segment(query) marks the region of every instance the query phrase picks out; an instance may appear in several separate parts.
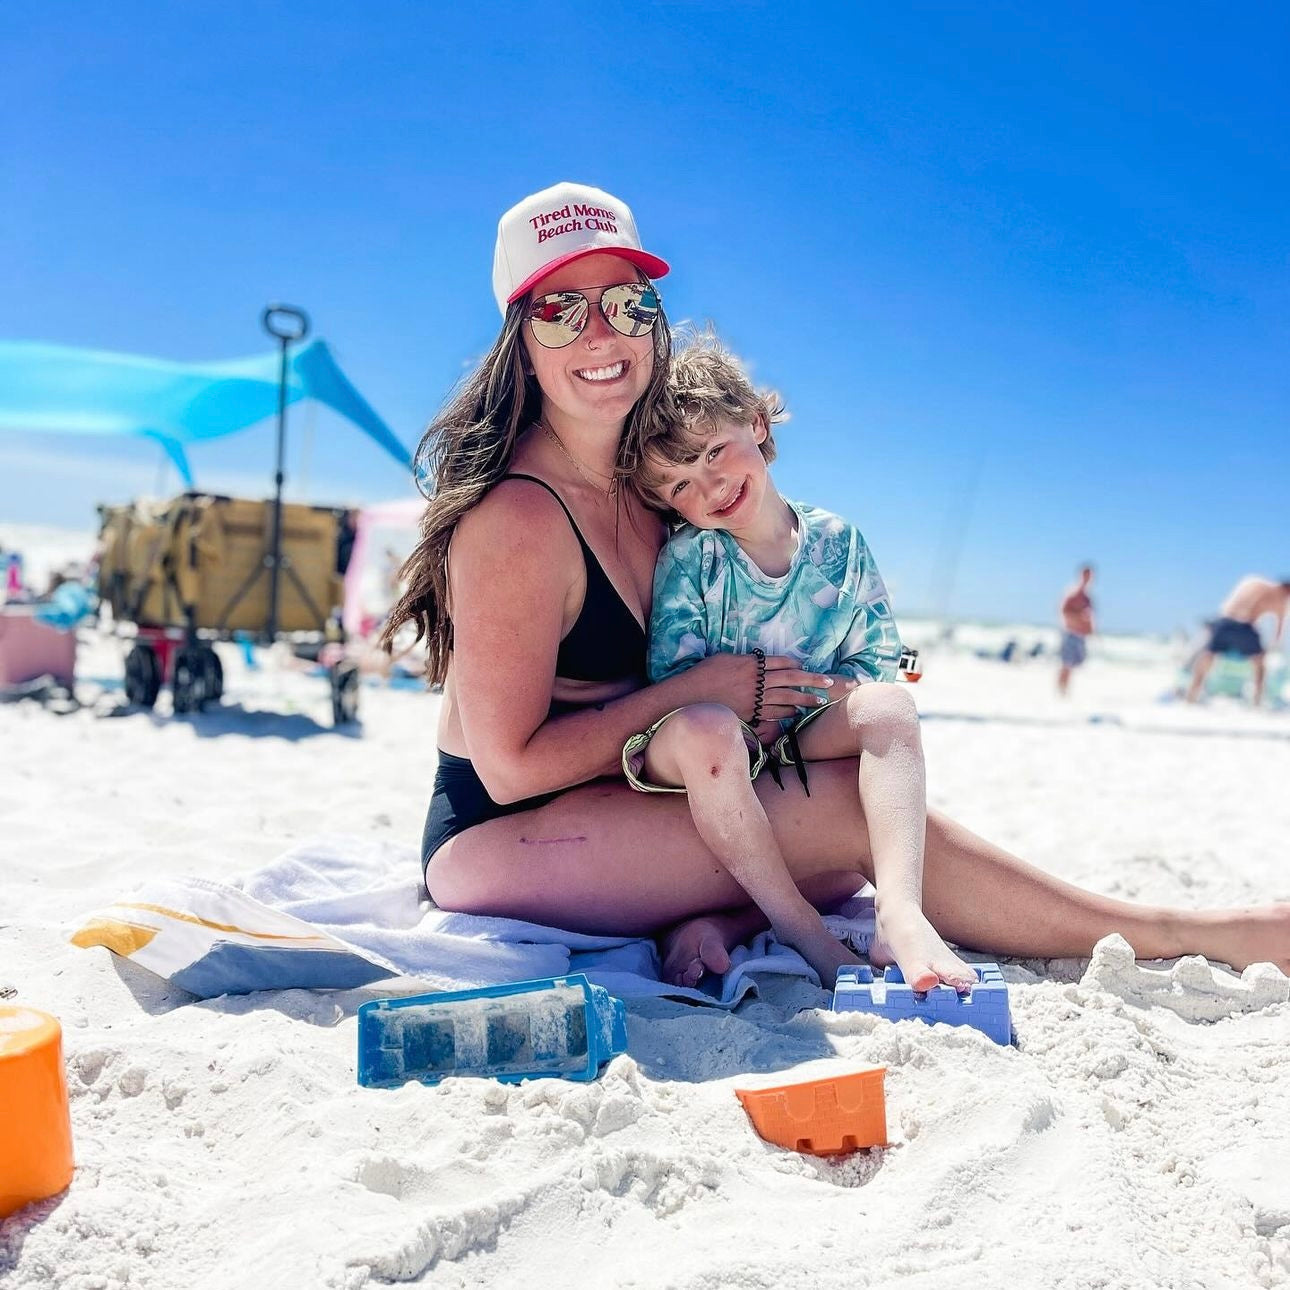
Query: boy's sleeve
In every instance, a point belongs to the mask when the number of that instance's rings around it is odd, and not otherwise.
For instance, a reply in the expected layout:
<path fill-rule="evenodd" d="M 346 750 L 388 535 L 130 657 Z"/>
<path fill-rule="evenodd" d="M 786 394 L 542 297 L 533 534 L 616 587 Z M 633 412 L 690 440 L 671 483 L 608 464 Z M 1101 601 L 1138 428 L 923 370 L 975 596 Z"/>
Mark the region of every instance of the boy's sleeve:
<path fill-rule="evenodd" d="M 892 612 L 887 590 L 871 553 L 860 533 L 855 530 L 852 565 L 849 574 L 855 588 L 854 610 L 851 625 L 839 649 L 836 671 L 862 681 L 894 681 L 897 677 L 902 644 Z"/>
<path fill-rule="evenodd" d="M 649 678 L 653 682 L 664 680 L 685 670 L 708 655 L 705 605 L 698 581 L 699 552 L 693 543 L 668 543 L 662 551 L 655 572 L 648 661 Z"/>

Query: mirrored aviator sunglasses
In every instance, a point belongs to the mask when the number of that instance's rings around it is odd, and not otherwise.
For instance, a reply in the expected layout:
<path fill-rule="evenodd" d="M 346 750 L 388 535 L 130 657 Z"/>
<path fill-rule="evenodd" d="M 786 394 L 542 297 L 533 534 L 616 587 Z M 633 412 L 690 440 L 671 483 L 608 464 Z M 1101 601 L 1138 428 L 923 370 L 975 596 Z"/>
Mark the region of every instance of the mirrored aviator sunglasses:
<path fill-rule="evenodd" d="M 581 291 L 562 291 L 535 297 L 529 308 L 528 319 L 534 339 L 545 348 L 563 348 L 574 342 L 586 326 L 593 303 L 597 305 L 609 326 L 623 336 L 638 337 L 652 332 L 661 311 L 661 297 L 654 286 L 646 281 L 606 287 L 594 303 Z"/>

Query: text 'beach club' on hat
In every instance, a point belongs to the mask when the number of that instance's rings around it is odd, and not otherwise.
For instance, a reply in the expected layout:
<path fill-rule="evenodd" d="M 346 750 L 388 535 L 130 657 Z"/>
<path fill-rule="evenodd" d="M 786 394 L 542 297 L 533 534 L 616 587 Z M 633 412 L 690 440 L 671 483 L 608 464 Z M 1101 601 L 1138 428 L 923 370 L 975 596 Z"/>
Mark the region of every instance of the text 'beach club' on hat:
<path fill-rule="evenodd" d="M 512 207 L 499 220 L 492 284 L 499 308 L 504 315 L 509 304 L 529 291 L 540 279 L 565 264 L 590 254 L 611 253 L 634 264 L 652 279 L 663 276 L 670 270 L 667 262 L 643 250 L 631 210 L 623 201 L 592 186 L 563 182 L 533 194 Z"/>

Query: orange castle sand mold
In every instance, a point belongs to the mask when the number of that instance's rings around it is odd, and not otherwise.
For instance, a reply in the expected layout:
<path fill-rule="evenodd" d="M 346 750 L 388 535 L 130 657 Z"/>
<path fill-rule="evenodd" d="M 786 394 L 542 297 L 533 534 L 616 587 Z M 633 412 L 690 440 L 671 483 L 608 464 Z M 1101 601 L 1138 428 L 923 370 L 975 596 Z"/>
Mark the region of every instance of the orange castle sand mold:
<path fill-rule="evenodd" d="M 871 1146 L 887 1146 L 884 1079 L 887 1067 L 878 1066 L 843 1075 L 761 1089 L 735 1089 L 736 1094 L 761 1138 L 787 1149 L 818 1156 L 839 1154 Z"/>

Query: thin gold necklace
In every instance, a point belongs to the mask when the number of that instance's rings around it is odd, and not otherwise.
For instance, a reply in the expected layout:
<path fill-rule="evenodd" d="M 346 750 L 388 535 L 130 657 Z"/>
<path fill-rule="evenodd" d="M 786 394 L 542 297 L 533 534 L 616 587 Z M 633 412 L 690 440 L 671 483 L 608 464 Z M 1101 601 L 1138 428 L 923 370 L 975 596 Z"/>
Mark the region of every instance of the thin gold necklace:
<path fill-rule="evenodd" d="M 609 485 L 607 489 L 591 477 L 588 471 L 568 449 L 553 429 L 543 420 L 541 426 L 546 435 L 552 440 L 559 450 L 570 462 L 581 477 L 598 493 L 602 493 L 607 500 L 613 500 L 617 492 L 618 484 L 617 475 L 611 475 Z"/>

